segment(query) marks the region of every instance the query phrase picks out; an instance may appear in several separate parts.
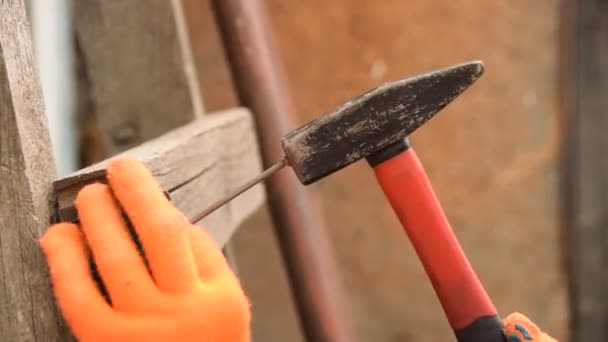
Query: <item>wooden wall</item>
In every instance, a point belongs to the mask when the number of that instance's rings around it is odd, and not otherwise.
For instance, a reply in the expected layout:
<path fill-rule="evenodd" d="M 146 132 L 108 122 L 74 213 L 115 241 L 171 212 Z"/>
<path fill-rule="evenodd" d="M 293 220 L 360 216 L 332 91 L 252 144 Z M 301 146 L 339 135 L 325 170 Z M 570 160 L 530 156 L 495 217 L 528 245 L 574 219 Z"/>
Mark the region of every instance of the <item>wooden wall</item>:
<path fill-rule="evenodd" d="M 303 122 L 319 115 L 345 100 L 381 82 L 472 59 L 482 59 L 487 73 L 474 87 L 413 136 L 412 141 L 429 173 L 447 213 L 473 264 L 503 314 L 517 310 L 525 312 L 563 342 L 567 336 L 567 309 L 566 282 L 561 261 L 558 207 L 558 178 L 557 165 L 560 117 L 556 108 L 557 1 L 463 1 L 267 0 L 268 7 L 290 82 L 290 88 Z M 366 165 L 361 162 L 315 185 L 322 190 L 323 202 L 343 280 L 356 315 L 359 333 L 363 341 L 448 341 L 452 336 L 422 268 Z M 253 301 L 255 339 L 262 341 L 297 341 L 298 331 L 275 241 L 271 234 L 267 214 L 263 211 L 242 229 L 236 238 L 237 256 L 246 289 Z M 207 110 L 221 109 L 235 103 L 228 75 L 207 3 L 185 0 L 191 10 L 187 12 Z"/>

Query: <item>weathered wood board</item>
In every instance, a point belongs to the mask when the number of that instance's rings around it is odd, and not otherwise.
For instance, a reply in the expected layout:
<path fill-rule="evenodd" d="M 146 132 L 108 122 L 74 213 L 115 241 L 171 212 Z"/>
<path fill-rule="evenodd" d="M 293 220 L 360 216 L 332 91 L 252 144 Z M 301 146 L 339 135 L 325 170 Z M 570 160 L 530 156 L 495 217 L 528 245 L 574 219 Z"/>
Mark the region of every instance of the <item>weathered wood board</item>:
<path fill-rule="evenodd" d="M 54 302 L 47 273 L 45 260 L 37 241 L 50 222 L 49 204 L 52 180 L 56 173 L 51 150 L 39 79 L 34 63 L 32 43 L 23 0 L 0 0 L 0 332 L 2 341 L 64 341 L 70 339 L 69 331 L 60 318 Z"/>
<path fill-rule="evenodd" d="M 98 0 L 74 1 L 75 25 L 78 45 L 77 58 L 79 65 L 79 90 L 80 114 L 85 139 L 92 139 L 92 143 L 83 142 L 83 160 L 88 164 L 92 161 L 98 161 L 137 145 L 200 117 L 205 113 L 196 67 L 191 49 L 191 41 L 181 0 L 133 0 L 126 2 Z M 206 25 L 199 19 L 197 25 Z"/>
<path fill-rule="evenodd" d="M 242 108 L 236 108 L 203 117 L 134 148 L 121 153 L 113 157 L 78 171 L 53 183 L 58 205 L 57 213 L 61 221 L 72 221 L 77 218 L 73 202 L 79 190 L 85 185 L 94 182 L 105 182 L 105 167 L 109 160 L 122 156 L 128 156 L 140 160 L 149 168 L 165 191 L 169 193 L 172 201 L 188 218 L 193 216 L 240 185 L 259 174 L 262 170 L 253 122 L 249 110 Z M 264 190 L 261 185 L 257 185 L 207 217 L 200 222 L 221 246 L 227 242 L 240 223 L 262 205 L 264 198 Z"/>
<path fill-rule="evenodd" d="M 202 115 L 203 105 L 199 92 L 198 80 L 191 56 L 186 28 L 182 21 L 181 8 L 178 0 L 140 0 L 118 1 L 80 0 L 74 2 L 74 17 L 77 42 L 85 73 L 82 78 L 86 80 L 89 93 L 78 95 L 89 97 L 90 109 L 96 113 L 106 155 L 112 155 L 164 133 L 168 130 L 185 124 Z"/>

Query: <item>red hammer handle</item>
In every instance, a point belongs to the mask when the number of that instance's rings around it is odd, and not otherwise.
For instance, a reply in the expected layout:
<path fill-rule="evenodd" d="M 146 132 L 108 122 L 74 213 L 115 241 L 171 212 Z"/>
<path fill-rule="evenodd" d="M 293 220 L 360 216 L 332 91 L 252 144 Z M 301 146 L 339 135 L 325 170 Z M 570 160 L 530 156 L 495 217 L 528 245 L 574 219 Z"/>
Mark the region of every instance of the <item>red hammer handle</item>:
<path fill-rule="evenodd" d="M 439 299 L 445 313 L 452 328 L 455 332 L 459 342 L 505 342 L 502 332 L 502 323 L 493 304 L 471 266 L 462 249 L 443 211 L 417 155 L 405 140 L 378 153 L 367 159 L 373 167 L 378 181 L 402 225 L 419 257 Z"/>

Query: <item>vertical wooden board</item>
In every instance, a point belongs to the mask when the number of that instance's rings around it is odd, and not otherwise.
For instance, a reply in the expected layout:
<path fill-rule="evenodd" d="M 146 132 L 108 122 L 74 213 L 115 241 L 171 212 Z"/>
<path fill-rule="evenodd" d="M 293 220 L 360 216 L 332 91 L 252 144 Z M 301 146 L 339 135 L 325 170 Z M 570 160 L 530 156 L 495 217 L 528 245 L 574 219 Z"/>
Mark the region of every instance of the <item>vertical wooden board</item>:
<path fill-rule="evenodd" d="M 198 80 L 191 60 L 187 34 L 178 0 L 138 0 L 122 1 L 80 0 L 74 2 L 75 27 L 80 54 L 83 60 L 86 80 L 90 93 L 80 95 L 90 97 L 89 102 L 100 126 L 106 155 L 112 155 L 188 122 L 202 114 L 203 104 L 198 92 Z"/>
<path fill-rule="evenodd" d="M 57 312 L 48 279 L 45 260 L 37 243 L 37 239 L 48 225 L 50 217 L 49 198 L 52 180 L 56 175 L 50 147 L 50 139 L 47 129 L 39 80 L 34 64 L 31 37 L 22 0 L 5 0 L 0 2 L 0 329 L 3 341 L 62 341 L 70 339 L 70 335 Z"/>
<path fill-rule="evenodd" d="M 192 15 L 184 12 L 182 0 L 133 0 L 126 2 L 94 0 L 75 1 L 75 22 L 79 46 L 79 62 L 85 65 L 81 70 L 80 90 L 84 90 L 80 95 L 81 101 L 89 104 L 81 108 L 80 116 L 99 124 L 99 134 L 84 134 L 89 140 L 97 135 L 101 138 L 106 158 L 110 156 L 153 138 L 203 115 L 203 101 L 189 36 L 192 31 L 187 22 Z M 89 124 L 84 127 L 90 131 L 93 125 Z M 100 160 L 100 156 L 86 159 Z M 219 212 L 208 219 L 213 220 Z M 190 27 L 197 24 L 190 22 Z"/>
<path fill-rule="evenodd" d="M 573 25 L 570 31 L 565 31 L 571 41 L 565 43 L 571 48 L 564 52 L 570 54 L 572 58 L 565 60 L 572 63 L 563 67 L 572 72 L 571 79 L 565 79 L 569 84 L 563 96 L 572 97 L 569 109 L 568 144 L 568 185 L 567 194 L 572 197 L 568 199 L 570 251 L 570 261 L 572 325 L 571 337 L 572 341 L 608 341 L 608 268 L 608 212 L 606 205 L 608 198 L 608 137 L 605 132 L 608 121 L 608 20 L 604 14 L 608 13 L 608 2 L 597 0 L 580 0 L 570 3 L 570 7 L 563 7 L 573 19 L 564 23 Z"/>

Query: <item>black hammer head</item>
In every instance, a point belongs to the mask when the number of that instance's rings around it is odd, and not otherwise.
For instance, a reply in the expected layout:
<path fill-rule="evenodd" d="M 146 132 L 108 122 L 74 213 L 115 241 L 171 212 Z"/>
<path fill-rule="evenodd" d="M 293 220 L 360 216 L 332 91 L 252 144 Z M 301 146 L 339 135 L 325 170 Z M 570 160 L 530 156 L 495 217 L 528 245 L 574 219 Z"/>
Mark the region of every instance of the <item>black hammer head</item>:
<path fill-rule="evenodd" d="M 484 69 L 482 62 L 474 61 L 382 85 L 363 94 L 349 101 L 332 111 L 285 135 L 282 139 L 282 145 L 288 161 L 302 184 L 310 184 L 395 142 L 406 137 L 431 118 L 467 89 L 482 75 Z"/>

